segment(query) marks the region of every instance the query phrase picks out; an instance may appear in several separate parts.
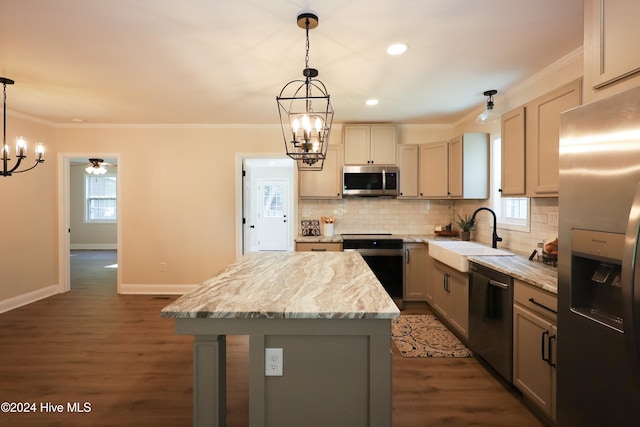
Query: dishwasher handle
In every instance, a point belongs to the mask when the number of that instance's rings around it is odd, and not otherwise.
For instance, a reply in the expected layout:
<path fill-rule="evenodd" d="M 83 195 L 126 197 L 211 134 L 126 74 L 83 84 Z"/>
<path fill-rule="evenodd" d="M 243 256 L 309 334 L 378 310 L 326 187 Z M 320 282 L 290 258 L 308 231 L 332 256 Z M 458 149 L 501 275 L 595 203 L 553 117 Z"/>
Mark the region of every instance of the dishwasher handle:
<path fill-rule="evenodd" d="M 501 282 L 491 279 L 488 282 L 490 285 L 498 287 L 505 289 L 509 289 L 509 285 L 506 283 Z"/>

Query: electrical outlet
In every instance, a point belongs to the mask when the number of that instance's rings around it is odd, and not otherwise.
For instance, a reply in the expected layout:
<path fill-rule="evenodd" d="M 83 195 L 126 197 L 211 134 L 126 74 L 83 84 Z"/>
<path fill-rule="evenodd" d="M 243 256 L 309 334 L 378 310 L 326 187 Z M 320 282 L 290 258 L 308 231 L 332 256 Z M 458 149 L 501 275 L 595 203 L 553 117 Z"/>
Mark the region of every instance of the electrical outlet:
<path fill-rule="evenodd" d="M 548 224 L 554 226 L 558 226 L 558 213 L 556 212 L 549 212 L 548 215 Z"/>
<path fill-rule="evenodd" d="M 160 265 L 160 272 L 166 272 L 166 264 L 165 262 L 161 262 Z"/>
<path fill-rule="evenodd" d="M 265 376 L 283 376 L 283 348 L 265 348 Z"/>

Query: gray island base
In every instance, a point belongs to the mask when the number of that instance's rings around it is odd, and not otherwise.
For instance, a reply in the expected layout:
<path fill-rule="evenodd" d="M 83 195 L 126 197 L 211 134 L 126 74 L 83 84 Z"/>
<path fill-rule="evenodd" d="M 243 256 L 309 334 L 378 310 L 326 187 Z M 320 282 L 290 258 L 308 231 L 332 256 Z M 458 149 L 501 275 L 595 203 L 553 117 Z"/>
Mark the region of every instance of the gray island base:
<path fill-rule="evenodd" d="M 392 423 L 392 388 L 391 319 L 399 317 L 399 310 L 362 258 L 357 252 L 278 252 L 248 254 L 235 261 L 217 275 L 163 309 L 162 317 L 175 318 L 176 333 L 194 335 L 194 426 L 224 426 L 226 398 L 226 335 L 249 335 L 249 421 L 251 427 L 302 426 L 363 426 L 390 427 Z M 283 376 L 265 376 L 265 348 L 277 348 L 283 351 Z"/>

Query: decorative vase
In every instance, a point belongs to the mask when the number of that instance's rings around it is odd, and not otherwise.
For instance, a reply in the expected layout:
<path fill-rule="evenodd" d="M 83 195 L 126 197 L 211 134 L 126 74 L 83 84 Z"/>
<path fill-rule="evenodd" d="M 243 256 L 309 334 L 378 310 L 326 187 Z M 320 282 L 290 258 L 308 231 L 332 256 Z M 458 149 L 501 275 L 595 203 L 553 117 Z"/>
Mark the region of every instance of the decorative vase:
<path fill-rule="evenodd" d="M 461 236 L 461 240 L 465 241 L 469 241 L 470 239 L 470 231 L 461 231 L 460 236 Z"/>

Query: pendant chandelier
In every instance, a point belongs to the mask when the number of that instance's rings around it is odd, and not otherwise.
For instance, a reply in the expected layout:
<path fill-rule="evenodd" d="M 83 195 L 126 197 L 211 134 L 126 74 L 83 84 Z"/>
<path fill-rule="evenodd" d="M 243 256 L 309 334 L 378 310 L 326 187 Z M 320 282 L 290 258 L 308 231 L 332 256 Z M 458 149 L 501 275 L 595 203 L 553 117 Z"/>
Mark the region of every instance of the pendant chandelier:
<path fill-rule="evenodd" d="M 497 94 L 497 90 L 486 90 L 483 94 L 488 97 L 486 109 L 476 118 L 476 123 L 481 124 L 488 124 L 497 122 L 500 117 L 499 111 L 494 110 L 494 106 L 493 95 Z"/>
<path fill-rule="evenodd" d="M 25 139 L 19 135 L 16 140 L 16 149 L 15 156 L 17 160 L 13 166 L 9 167 L 10 157 L 10 148 L 6 141 L 6 129 L 7 125 L 6 116 L 6 86 L 14 84 L 13 80 L 4 77 L 0 77 L 0 82 L 3 86 L 3 137 L 0 157 L 2 164 L 2 168 L 0 171 L 0 175 L 7 177 L 15 173 L 19 173 L 28 171 L 34 168 L 40 163 L 44 162 L 44 147 L 42 143 L 38 143 L 35 149 L 35 164 L 27 169 L 18 170 L 22 161 L 27 157 L 27 144 Z"/>
<path fill-rule="evenodd" d="M 318 70 L 309 67 L 309 30 L 318 27 L 318 17 L 311 13 L 303 13 L 297 16 L 297 25 L 306 31 L 306 43 L 305 66 L 303 72 L 304 80 L 294 80 L 286 84 L 276 99 L 278 104 L 280 119 L 287 155 L 295 160 L 300 170 L 322 170 L 328 147 L 334 111 L 330 101 L 330 97 L 324 84 L 319 80 L 315 79 L 318 75 Z"/>

